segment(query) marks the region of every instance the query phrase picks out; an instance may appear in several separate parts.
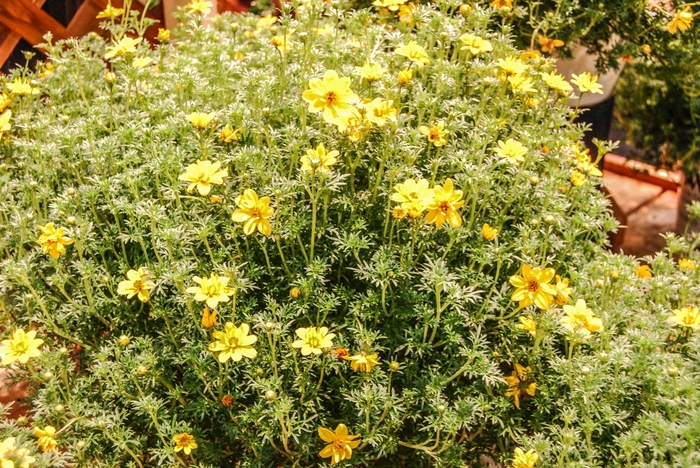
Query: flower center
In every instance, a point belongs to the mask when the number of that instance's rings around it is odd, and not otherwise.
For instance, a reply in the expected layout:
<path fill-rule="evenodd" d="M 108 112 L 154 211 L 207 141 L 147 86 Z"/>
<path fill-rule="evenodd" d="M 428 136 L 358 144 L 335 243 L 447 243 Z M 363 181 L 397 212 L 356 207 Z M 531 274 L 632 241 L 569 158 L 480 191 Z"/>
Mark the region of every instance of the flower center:
<path fill-rule="evenodd" d="M 250 216 L 254 218 L 262 218 L 262 214 L 260 209 L 257 207 L 255 207 L 250 210 Z"/>
<path fill-rule="evenodd" d="M 139 291 L 143 289 L 143 284 L 141 280 L 137 280 L 133 282 L 133 289 Z"/>
<path fill-rule="evenodd" d="M 308 333 L 306 337 L 306 341 L 309 346 L 313 348 L 320 348 L 321 342 L 321 338 L 315 333 Z"/>
<path fill-rule="evenodd" d="M 344 450 L 345 446 L 345 442 L 341 439 L 335 439 L 332 444 L 334 449 L 337 451 L 341 451 Z"/>
<path fill-rule="evenodd" d="M 23 341 L 19 342 L 16 342 L 11 344 L 12 349 L 16 355 L 24 354 L 28 351 L 29 347 L 27 342 Z"/>
<path fill-rule="evenodd" d="M 445 201 L 442 201 L 439 206 L 439 210 L 444 213 L 446 213 L 450 210 L 450 206 L 449 202 Z"/>
<path fill-rule="evenodd" d="M 338 99 L 338 98 L 335 92 L 331 91 L 328 91 L 325 96 L 325 100 L 327 105 L 330 106 L 334 105 Z"/>
<path fill-rule="evenodd" d="M 436 129 L 431 129 L 430 132 L 430 139 L 431 141 L 435 141 L 439 140 L 440 136 L 438 130 Z"/>
<path fill-rule="evenodd" d="M 530 279 L 527 283 L 527 287 L 528 291 L 533 292 L 533 293 L 538 291 L 540 286 L 538 281 L 534 279 Z"/>

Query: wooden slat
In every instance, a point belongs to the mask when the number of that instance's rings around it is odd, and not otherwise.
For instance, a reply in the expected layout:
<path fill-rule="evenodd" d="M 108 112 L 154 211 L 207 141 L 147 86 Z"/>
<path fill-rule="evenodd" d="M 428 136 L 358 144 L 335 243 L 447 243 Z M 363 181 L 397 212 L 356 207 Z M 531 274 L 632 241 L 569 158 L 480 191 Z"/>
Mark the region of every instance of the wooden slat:
<path fill-rule="evenodd" d="M 22 37 L 21 36 L 4 25 L 0 24 L 0 65 L 5 63 L 10 56 Z M 46 0 L 34 0 L 34 4 L 41 8 Z"/>
<path fill-rule="evenodd" d="M 605 155 L 604 162 L 604 169 L 614 173 L 632 178 L 637 180 L 655 185 L 674 192 L 677 191 L 682 182 L 682 176 L 678 173 L 670 171 L 658 170 L 653 166 L 637 161 L 629 160 L 621 156 L 609 153 Z"/>
<path fill-rule="evenodd" d="M 50 31 L 53 35 L 54 40 L 68 39 L 70 35 L 67 29 L 38 6 L 30 0 L 14 0 L 0 2 L 0 22 L 33 45 L 36 45 L 44 42 L 43 35 Z"/>

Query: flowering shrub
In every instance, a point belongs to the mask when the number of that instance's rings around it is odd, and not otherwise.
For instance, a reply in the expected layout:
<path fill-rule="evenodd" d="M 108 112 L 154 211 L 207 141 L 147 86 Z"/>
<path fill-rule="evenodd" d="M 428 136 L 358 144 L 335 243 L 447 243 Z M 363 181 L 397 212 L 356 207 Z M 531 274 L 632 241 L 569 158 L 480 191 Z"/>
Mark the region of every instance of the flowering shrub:
<path fill-rule="evenodd" d="M 697 275 L 693 262 L 695 246 L 672 237 L 668 254 L 651 259 L 650 278 L 639 277 L 634 259 L 602 253 L 606 232 L 616 227 L 598 187 L 600 173 L 576 143 L 580 134 L 563 104 L 571 91 L 543 58 L 520 55 L 504 35 L 487 31 L 489 13 L 476 9 L 464 17 L 449 3 L 415 7 L 408 22 L 379 23 L 368 9 L 345 14 L 328 5 L 297 5 L 279 19 L 222 15 L 210 29 L 201 26 L 202 2 L 195 2 L 181 29 L 154 45 L 123 35 L 126 28 L 144 29 L 138 18 L 119 13 L 107 23 L 114 36 L 107 42 L 93 35 L 48 49 L 52 59 L 36 73 L 19 69 L 9 78 L 0 178 L 0 305 L 7 323 L 2 350 L 11 380 L 30 380 L 31 417 L 2 423 L 0 457 L 16 466 L 311 466 L 346 465 L 459 467 L 480 463 L 483 454 L 516 466 L 614 466 L 697 459 L 697 349 Z M 9 84 L 22 81 L 29 92 L 13 92 Z M 671 259 L 682 250 L 685 269 Z"/>

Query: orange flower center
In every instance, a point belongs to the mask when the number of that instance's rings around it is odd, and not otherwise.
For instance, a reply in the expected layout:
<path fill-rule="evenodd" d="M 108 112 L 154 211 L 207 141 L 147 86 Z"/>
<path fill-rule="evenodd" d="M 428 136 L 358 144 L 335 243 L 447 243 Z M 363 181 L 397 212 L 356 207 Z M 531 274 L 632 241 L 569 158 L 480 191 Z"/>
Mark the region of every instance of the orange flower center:
<path fill-rule="evenodd" d="M 540 285 L 538 281 L 534 279 L 530 279 L 527 283 L 527 287 L 528 291 L 535 293 L 539 290 Z"/>
<path fill-rule="evenodd" d="M 440 139 L 440 135 L 438 129 L 434 128 L 433 127 L 430 131 L 430 140 L 432 141 L 436 141 Z"/>
<path fill-rule="evenodd" d="M 258 207 L 255 207 L 250 210 L 250 216 L 254 218 L 261 218 L 263 217 L 261 211 Z"/>
<path fill-rule="evenodd" d="M 137 280 L 133 282 L 133 289 L 139 291 L 140 291 L 145 288 L 143 288 L 143 284 L 141 280 Z"/>
<path fill-rule="evenodd" d="M 449 202 L 445 201 L 442 201 L 439 206 L 439 210 L 444 213 L 446 213 L 450 210 L 450 206 Z"/>
<path fill-rule="evenodd" d="M 345 446 L 345 442 L 341 439 L 335 439 L 332 444 L 334 449 L 337 451 L 341 451 L 344 450 Z"/>
<path fill-rule="evenodd" d="M 325 98 L 325 99 L 327 106 L 331 106 L 335 104 L 338 99 L 338 98 L 335 92 L 331 91 L 330 91 L 326 93 Z"/>

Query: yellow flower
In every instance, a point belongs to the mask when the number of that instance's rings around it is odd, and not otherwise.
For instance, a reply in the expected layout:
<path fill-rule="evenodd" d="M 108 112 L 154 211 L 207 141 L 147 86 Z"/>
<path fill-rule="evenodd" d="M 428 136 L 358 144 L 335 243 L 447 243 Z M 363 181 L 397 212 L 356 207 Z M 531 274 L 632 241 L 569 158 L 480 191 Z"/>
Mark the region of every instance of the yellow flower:
<path fill-rule="evenodd" d="M 377 353 L 368 354 L 364 352 L 358 354 L 353 356 L 348 357 L 344 358 L 351 361 L 351 366 L 354 371 L 358 371 L 358 369 L 365 372 L 371 372 L 373 367 L 380 364 Z"/>
<path fill-rule="evenodd" d="M 506 392 L 505 396 L 508 397 L 512 396 L 514 399 L 514 403 L 517 409 L 520 409 L 520 396 L 528 395 L 531 397 L 535 395 L 536 391 L 536 383 L 529 378 L 528 373 L 532 371 L 529 366 L 525 367 L 519 364 L 515 364 L 515 369 L 512 371 L 510 376 L 505 376 L 504 380 L 508 383 L 509 387 Z"/>
<path fill-rule="evenodd" d="M 488 224 L 487 223 L 482 226 L 481 233 L 483 237 L 487 240 L 492 241 L 494 240 L 498 233 L 497 229 L 493 228 Z"/>
<path fill-rule="evenodd" d="M 518 318 L 520 322 L 517 327 L 525 331 L 534 337 L 536 334 L 537 328 L 536 323 L 532 316 L 524 317 L 522 316 Z"/>
<path fill-rule="evenodd" d="M 292 348 L 301 348 L 301 352 L 303 356 L 307 356 L 313 353 L 317 355 L 321 354 L 323 349 L 327 349 L 333 346 L 332 340 L 336 335 L 328 332 L 328 327 L 310 327 L 308 328 L 298 328 L 295 333 L 300 338 L 292 343 Z"/>
<path fill-rule="evenodd" d="M 10 105 L 12 101 L 11 97 L 7 94 L 3 92 L 4 93 L 0 93 L 0 112 L 2 112 Z"/>
<path fill-rule="evenodd" d="M 127 279 L 119 283 L 117 293 L 120 295 L 126 295 L 128 300 L 137 295 L 140 302 L 148 302 L 150 298 L 150 289 L 154 288 L 154 283 L 150 281 L 150 277 L 143 266 L 136 270 L 129 270 L 126 275 Z"/>
<path fill-rule="evenodd" d="M 165 42 L 166 41 L 170 38 L 171 32 L 169 29 L 161 28 L 159 28 L 158 31 L 157 39 L 161 42 Z"/>
<path fill-rule="evenodd" d="M 396 219 L 401 219 L 405 218 L 408 214 L 408 211 L 400 205 L 395 207 L 392 210 L 392 216 Z M 416 217 L 416 218 L 420 216 L 422 214 L 422 210 Z"/>
<path fill-rule="evenodd" d="M 589 92 L 595 94 L 603 94 L 602 85 L 597 83 L 598 75 L 593 76 L 588 72 L 582 72 L 580 75 L 572 74 L 572 83 L 578 86 L 580 93 L 584 93 Z"/>
<path fill-rule="evenodd" d="M 204 130 L 215 117 L 215 113 L 206 113 L 194 112 L 186 116 L 186 117 L 190 122 L 193 126 L 199 130 Z"/>
<path fill-rule="evenodd" d="M 222 130 L 219 135 L 219 138 L 226 143 L 231 143 L 234 141 L 241 141 L 241 129 L 235 129 L 228 123 Z"/>
<path fill-rule="evenodd" d="M 686 259 L 681 259 L 678 261 L 678 265 L 681 270 L 691 270 L 691 271 L 696 269 L 696 265 L 695 265 L 693 260 L 685 258 Z"/>
<path fill-rule="evenodd" d="M 136 46 L 142 42 L 143 38 L 141 37 L 134 39 L 125 36 L 120 40 L 116 43 L 113 43 L 112 47 L 110 47 L 104 57 L 107 60 L 117 56 L 120 56 L 136 52 Z"/>
<path fill-rule="evenodd" d="M 536 463 L 539 459 L 539 455 L 532 449 L 530 449 L 526 452 L 519 448 L 515 448 L 514 453 L 514 458 L 512 463 L 511 468 L 534 468 Z"/>
<path fill-rule="evenodd" d="M 588 308 L 584 299 L 579 299 L 575 306 L 564 305 L 563 309 L 566 315 L 560 319 L 561 324 L 570 332 L 578 332 L 585 338 L 594 332 L 600 332 L 603 328 L 602 320 L 594 315 L 591 309 Z"/>
<path fill-rule="evenodd" d="M 197 276 L 193 277 L 193 281 L 200 285 L 187 288 L 186 293 L 195 294 L 194 300 L 200 302 L 205 302 L 208 307 L 215 310 L 220 302 L 229 302 L 229 296 L 234 293 L 227 287 L 230 278 L 226 276 L 221 277 L 212 272 L 209 278 L 201 278 Z"/>
<path fill-rule="evenodd" d="M 38 427 L 33 428 L 34 435 L 38 438 L 37 443 L 41 447 L 42 452 L 46 452 L 51 451 L 56 449 L 57 443 L 54 437 L 57 430 L 52 426 L 46 426 L 43 430 Z"/>
<path fill-rule="evenodd" d="M 271 225 L 268 220 L 274 213 L 274 209 L 269 206 L 270 200 L 268 196 L 259 198 L 256 192 L 251 189 L 245 189 L 244 194 L 236 197 L 235 202 L 239 208 L 234 211 L 231 219 L 235 222 L 242 222 L 244 233 L 249 236 L 254 233 L 256 229 L 262 234 L 267 236 L 271 235 Z"/>
<path fill-rule="evenodd" d="M 364 103 L 363 106 L 366 110 L 365 118 L 369 121 L 380 127 L 384 126 L 387 120 L 394 122 L 397 122 L 397 108 L 392 107 L 393 101 L 391 100 L 385 100 L 381 98 L 375 98 L 374 100 Z"/>
<path fill-rule="evenodd" d="M 460 227 L 462 223 L 461 215 L 456 211 L 463 206 L 465 202 L 462 198 L 463 194 L 462 190 L 455 190 L 451 179 L 447 178 L 443 186 L 436 186 L 434 189 L 434 197 L 427 207 L 428 212 L 424 220 L 430 224 L 435 222 L 438 230 L 445 221 L 454 228 Z"/>
<path fill-rule="evenodd" d="M 7 89 L 12 93 L 16 95 L 34 95 L 39 93 L 39 89 L 31 86 L 29 79 L 15 78 L 12 83 L 6 83 Z"/>
<path fill-rule="evenodd" d="M 312 28 L 313 32 L 314 32 L 319 36 L 330 36 L 334 35 L 335 31 L 335 27 L 331 24 L 327 24 L 320 28 Z"/>
<path fill-rule="evenodd" d="M 417 5 L 413 3 L 409 4 L 403 4 L 399 6 L 399 21 L 407 24 L 413 27 L 414 23 L 414 15 Z"/>
<path fill-rule="evenodd" d="M 61 254 L 65 254 L 66 252 L 65 246 L 73 243 L 74 241 L 67 237 L 65 237 L 65 230 L 62 228 L 56 228 L 53 223 L 48 223 L 44 226 L 36 226 L 42 232 L 37 241 L 41 246 L 44 253 L 48 253 L 52 258 L 57 259 Z"/>
<path fill-rule="evenodd" d="M 650 270 L 650 266 L 648 265 L 638 265 L 636 272 L 636 276 L 643 279 L 651 278 L 653 275 L 651 271 Z"/>
<path fill-rule="evenodd" d="M 538 33 L 538 41 L 541 47 L 542 52 L 551 53 L 555 48 L 560 47 L 564 45 L 563 41 L 557 39 L 549 38 Z"/>
<path fill-rule="evenodd" d="M 371 4 L 380 8 L 386 8 L 393 12 L 399 11 L 400 6 L 406 2 L 406 0 L 376 0 Z"/>
<path fill-rule="evenodd" d="M 408 214 L 413 218 L 417 218 L 421 216 L 423 212 L 432 201 L 434 196 L 434 190 L 429 188 L 429 182 L 423 179 L 416 180 L 412 178 L 394 186 L 396 192 L 391 195 L 391 200 L 400 203 L 401 212 L 394 212 L 394 217 L 400 219 L 404 217 Z"/>
<path fill-rule="evenodd" d="M 444 137 L 450 133 L 446 130 L 444 130 L 444 122 L 439 122 L 435 123 L 431 122 L 431 127 L 424 126 L 420 126 L 419 129 L 420 133 L 428 137 L 428 141 L 432 143 L 437 147 L 443 146 L 448 142 Z"/>
<path fill-rule="evenodd" d="M 30 358 L 39 356 L 40 352 L 38 348 L 44 343 L 44 340 L 35 338 L 37 332 L 33 329 L 26 333 L 21 329 L 17 329 L 13 333 L 10 339 L 1 341 L 3 347 L 0 347 L 0 355 L 3 355 L 2 364 L 6 366 L 16 361 L 26 364 Z"/>
<path fill-rule="evenodd" d="M 679 29 L 683 32 L 687 30 L 693 20 L 693 14 L 689 5 L 686 5 L 682 11 L 677 11 L 671 20 L 667 23 L 667 29 L 671 34 L 675 34 Z"/>
<path fill-rule="evenodd" d="M 323 79 L 314 78 L 309 81 L 309 89 L 304 91 L 302 95 L 303 99 L 309 103 L 309 112 L 314 113 L 318 113 L 322 112 L 324 120 L 329 123 L 336 124 L 340 120 L 351 117 L 355 108 L 352 104 L 358 102 L 359 98 L 350 88 L 351 80 L 346 77 L 340 77 L 334 70 L 329 70 L 325 72 Z"/>
<path fill-rule="evenodd" d="M 323 172 L 329 172 L 329 168 L 337 162 L 336 157 L 340 155 L 336 149 L 327 153 L 324 146 L 321 142 L 315 150 L 311 149 L 307 150 L 307 154 L 302 156 L 299 161 L 302 163 L 301 171 L 314 173 L 318 171 Z"/>
<path fill-rule="evenodd" d="M 403 69 L 405 70 L 400 71 L 397 78 L 397 82 L 402 86 L 406 85 L 411 81 L 412 77 L 412 70 L 408 69 Z"/>
<path fill-rule="evenodd" d="M 537 91 L 534 87 L 534 83 L 532 79 L 524 75 L 515 75 L 507 78 L 513 92 L 516 93 L 531 94 Z"/>
<path fill-rule="evenodd" d="M 183 451 L 186 455 L 190 454 L 192 450 L 198 447 L 193 436 L 185 432 L 178 434 L 173 437 L 173 441 L 176 443 L 175 452 Z"/>
<path fill-rule="evenodd" d="M 493 8 L 498 10 L 511 8 L 512 6 L 513 0 L 493 0 L 489 5 Z"/>
<path fill-rule="evenodd" d="M 211 12 L 212 2 L 205 0 L 191 0 L 189 4 L 185 5 L 187 12 L 191 14 L 195 13 L 199 13 L 203 15 L 207 15 Z"/>
<path fill-rule="evenodd" d="M 277 48 L 278 51 L 282 53 L 288 53 L 292 51 L 291 42 L 291 37 L 295 30 L 291 29 L 286 34 L 280 35 L 276 35 L 271 38 L 270 43 Z"/>
<path fill-rule="evenodd" d="M 529 67 L 521 61 L 513 57 L 508 57 L 505 59 L 500 59 L 496 62 L 496 66 L 500 68 L 504 72 L 501 76 L 502 81 L 506 80 L 508 76 L 520 75 L 526 72 Z"/>
<path fill-rule="evenodd" d="M 213 311 L 206 307 L 203 311 L 202 320 L 201 318 L 201 323 L 205 328 L 210 329 L 215 326 L 217 322 L 216 317 L 217 319 L 217 311 L 213 309 Z"/>
<path fill-rule="evenodd" d="M 532 59 L 536 59 L 540 57 L 541 55 L 540 51 L 535 49 L 529 49 L 519 55 L 520 60 L 525 61 Z"/>
<path fill-rule="evenodd" d="M 700 309 L 693 306 L 688 306 L 681 309 L 672 310 L 674 315 L 667 319 L 668 322 L 677 325 L 690 328 L 694 330 L 700 330 Z"/>
<path fill-rule="evenodd" d="M 578 187 L 584 184 L 586 179 L 586 176 L 579 171 L 578 170 L 574 170 L 571 175 L 570 178 L 571 183 L 575 186 Z"/>
<path fill-rule="evenodd" d="M 478 55 L 482 53 L 488 52 L 493 50 L 491 43 L 489 41 L 477 36 L 467 33 L 465 33 L 458 38 L 463 44 L 460 50 L 467 50 L 473 55 Z"/>
<path fill-rule="evenodd" d="M 516 140 L 509 138 L 504 142 L 501 140 L 498 141 L 498 147 L 495 151 L 496 154 L 507 159 L 512 164 L 516 165 L 520 162 L 524 161 L 524 156 L 528 151 L 526 147 Z"/>
<path fill-rule="evenodd" d="M 35 458 L 27 455 L 29 451 L 27 448 L 16 448 L 16 439 L 13 437 L 9 437 L 0 443 L 0 468 L 28 468 L 37 461 Z"/>
<path fill-rule="evenodd" d="M 226 322 L 224 331 L 215 331 L 212 336 L 217 340 L 209 345 L 208 350 L 214 352 L 219 352 L 218 359 L 219 363 L 225 363 L 230 359 L 236 362 L 241 361 L 243 357 L 252 359 L 257 356 L 257 352 L 251 345 L 257 341 L 257 336 L 253 335 L 249 335 L 250 328 L 248 324 L 244 323 L 238 328 L 232 322 Z"/>
<path fill-rule="evenodd" d="M 11 116 L 12 116 L 12 112 L 10 109 L 6 109 L 0 117 L 0 137 L 2 137 L 2 134 L 10 130 L 12 126 L 10 122 Z"/>
<path fill-rule="evenodd" d="M 135 58 L 132 63 L 132 66 L 136 69 L 141 69 L 145 67 L 151 63 L 152 62 L 152 58 L 148 57 L 141 57 L 139 58 Z"/>
<path fill-rule="evenodd" d="M 556 284 L 555 286 L 556 290 L 556 295 L 555 300 L 558 305 L 566 305 L 569 301 L 569 297 L 573 289 L 569 285 L 569 279 L 563 279 L 558 275 L 555 276 Z"/>
<path fill-rule="evenodd" d="M 563 76 L 555 72 L 557 71 L 553 71 L 549 73 L 542 73 L 541 75 L 547 87 L 565 96 L 570 94 L 573 90 L 570 84 L 565 80 Z"/>
<path fill-rule="evenodd" d="M 126 335 L 122 335 L 118 338 L 118 342 L 120 346 L 124 347 L 128 346 L 131 342 L 130 337 Z"/>
<path fill-rule="evenodd" d="M 357 70 L 361 78 L 370 82 L 376 81 L 382 78 L 386 74 L 387 70 L 379 64 L 375 64 L 365 63 L 365 65 L 357 68 Z"/>
<path fill-rule="evenodd" d="M 120 16 L 124 13 L 124 9 L 120 8 L 115 8 L 108 4 L 108 6 L 102 11 L 97 14 L 96 19 L 103 19 L 105 18 L 112 19 L 116 18 Z"/>
<path fill-rule="evenodd" d="M 272 15 L 273 14 L 269 14 L 261 17 L 257 20 L 256 25 L 256 29 L 260 30 L 266 28 L 268 28 L 277 22 L 277 17 Z"/>
<path fill-rule="evenodd" d="M 644 44 L 642 47 L 642 49 L 643 53 L 647 55 L 651 54 L 652 50 L 651 46 L 648 44 Z"/>
<path fill-rule="evenodd" d="M 553 303 L 553 296 L 557 294 L 556 286 L 549 284 L 555 275 L 554 269 L 550 268 L 541 269 L 539 268 L 532 268 L 526 264 L 522 264 L 522 276 L 518 275 L 514 275 L 509 278 L 509 283 L 517 288 L 511 295 L 511 301 L 518 301 L 521 308 L 527 307 L 534 303 L 539 308 L 545 310 Z"/>
<path fill-rule="evenodd" d="M 222 163 L 197 160 L 197 162 L 188 166 L 185 172 L 178 177 L 178 180 L 190 182 L 186 192 L 191 193 L 196 187 L 200 195 L 204 196 L 209 195 L 212 185 L 222 185 L 224 178 L 228 177 L 228 171 L 225 169 L 220 169 Z"/>
<path fill-rule="evenodd" d="M 406 57 L 410 61 L 416 64 L 419 69 L 421 69 L 426 65 L 430 65 L 431 62 L 425 50 L 422 46 L 418 45 L 416 41 L 410 41 L 409 43 L 400 45 L 395 51 L 397 55 Z"/>
<path fill-rule="evenodd" d="M 336 464 L 343 460 L 350 459 L 352 455 L 352 450 L 360 444 L 361 440 L 356 440 L 360 435 L 349 435 L 347 427 L 342 423 L 337 425 L 335 432 L 325 428 L 319 427 L 318 433 L 322 440 L 329 444 L 320 451 L 319 455 L 324 458 L 332 457 L 331 461 L 331 465 Z"/>

